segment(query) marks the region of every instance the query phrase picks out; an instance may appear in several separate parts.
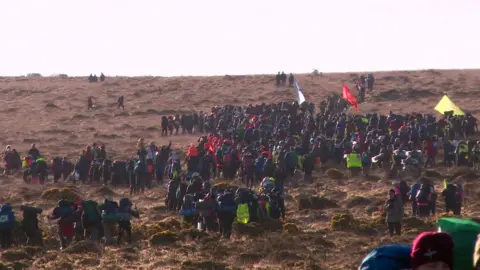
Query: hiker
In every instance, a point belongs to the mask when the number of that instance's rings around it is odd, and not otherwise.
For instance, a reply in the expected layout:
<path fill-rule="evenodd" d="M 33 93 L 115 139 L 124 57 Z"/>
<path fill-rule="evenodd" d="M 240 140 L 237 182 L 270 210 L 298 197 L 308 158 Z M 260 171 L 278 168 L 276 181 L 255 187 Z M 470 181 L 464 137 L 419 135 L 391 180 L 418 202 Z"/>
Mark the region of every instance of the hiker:
<path fill-rule="evenodd" d="M 133 204 L 132 203 L 129 198 L 122 198 L 119 202 L 119 207 L 118 211 L 121 216 L 119 221 L 118 222 L 118 235 L 117 244 L 121 244 L 121 241 L 124 233 L 126 233 L 126 239 L 128 244 L 132 244 L 132 240 L 131 221 L 132 217 L 139 218 L 140 218 L 139 213 L 138 211 L 132 209 Z"/>
<path fill-rule="evenodd" d="M 117 109 L 120 108 L 125 109 L 124 104 L 124 96 L 122 95 L 118 98 L 117 103 Z"/>
<path fill-rule="evenodd" d="M 411 250 L 411 261 L 413 270 L 427 270 L 431 269 L 448 270 L 454 270 L 454 243 L 452 238 L 448 233 L 440 232 L 422 232 L 414 241 Z"/>
<path fill-rule="evenodd" d="M 237 207 L 234 200 L 234 193 L 228 189 L 221 194 L 218 194 L 217 203 L 217 215 L 219 223 L 219 232 L 223 238 L 230 238 L 232 231 L 232 225 L 235 219 L 235 214 Z"/>
<path fill-rule="evenodd" d="M 291 73 L 290 72 L 288 79 L 289 83 L 289 87 L 293 87 L 295 79 L 293 74 Z"/>
<path fill-rule="evenodd" d="M 416 196 L 420 188 L 421 184 L 420 183 L 416 183 L 411 186 L 409 194 L 409 199 L 411 202 L 411 206 L 412 216 L 417 216 L 418 214 L 418 208 L 417 203 Z"/>
<path fill-rule="evenodd" d="M 280 79 L 282 87 L 283 86 L 287 85 L 286 84 L 287 75 L 282 71 L 280 75 Z"/>
<path fill-rule="evenodd" d="M 415 198 L 417 203 L 418 215 L 421 217 L 426 217 L 430 216 L 430 210 L 431 212 L 430 205 L 431 199 L 433 191 L 433 187 L 428 183 L 424 183 L 420 185 L 419 189 Z"/>
<path fill-rule="evenodd" d="M 48 216 L 48 219 L 53 220 L 57 220 L 58 228 L 58 233 L 61 245 L 62 250 L 71 244 L 74 236 L 74 223 L 76 219 L 76 216 L 71 203 L 65 200 L 60 200 L 57 205 L 54 209 L 50 216 Z"/>
<path fill-rule="evenodd" d="M 384 209 L 386 213 L 386 220 L 390 236 L 401 235 L 401 222 L 403 215 L 403 203 L 400 196 L 395 194 L 395 189 L 390 189 L 388 195 L 389 197 L 384 206 Z"/>
<path fill-rule="evenodd" d="M 445 203 L 445 212 L 448 213 L 452 211 L 454 215 L 459 215 L 461 214 L 461 210 L 463 199 L 463 192 L 461 189 L 462 185 L 448 184 L 444 190 L 442 192 L 442 196 L 444 197 Z"/>
<path fill-rule="evenodd" d="M 2 249 L 8 249 L 13 243 L 13 230 L 16 223 L 15 214 L 12 209 L 11 205 L 7 203 L 8 204 L 2 205 L 2 206 L 0 210 L 0 245 Z"/>
<path fill-rule="evenodd" d="M 20 209 L 23 211 L 23 219 L 21 225 L 23 231 L 27 239 L 26 241 L 26 245 L 42 245 L 42 237 L 40 229 L 38 223 L 38 215 L 42 213 L 43 210 L 40 208 L 30 206 L 22 205 Z"/>
<path fill-rule="evenodd" d="M 117 223 L 120 221 L 121 217 L 119 214 L 119 206 L 117 202 L 109 199 L 105 199 L 103 204 L 99 208 L 102 214 L 101 215 L 102 219 L 103 229 L 105 240 L 105 245 L 114 245 L 114 240 L 116 229 Z"/>
<path fill-rule="evenodd" d="M 103 71 L 100 76 L 100 80 L 101 82 L 105 81 L 106 76 L 103 74 Z"/>
<path fill-rule="evenodd" d="M 34 160 L 36 160 L 41 156 L 39 151 L 36 147 L 36 144 L 32 144 L 30 149 L 29 150 L 27 154 L 29 156 Z"/>
<path fill-rule="evenodd" d="M 373 74 L 369 73 L 370 74 L 367 74 L 366 82 L 368 90 L 371 92 L 373 91 L 373 89 L 375 81 Z"/>
<path fill-rule="evenodd" d="M 97 202 L 92 200 L 86 200 L 81 203 L 82 212 L 81 221 L 82 226 L 84 230 L 84 237 L 85 239 L 89 238 L 91 241 L 98 242 L 100 241 L 100 233 L 102 221 L 101 211 Z"/>
<path fill-rule="evenodd" d="M 90 73 L 89 77 L 88 78 L 89 83 L 90 83 L 94 82 L 94 78 L 92 74 Z"/>
<path fill-rule="evenodd" d="M 275 79 L 276 81 L 276 85 L 278 88 L 281 84 L 281 75 L 279 71 L 278 74 L 277 74 Z"/>
<path fill-rule="evenodd" d="M 181 180 L 180 181 L 180 176 L 176 176 L 175 178 L 170 181 L 168 185 L 167 202 L 167 211 L 176 211 L 177 207 L 178 207 L 177 198 L 177 190 L 179 189 Z"/>

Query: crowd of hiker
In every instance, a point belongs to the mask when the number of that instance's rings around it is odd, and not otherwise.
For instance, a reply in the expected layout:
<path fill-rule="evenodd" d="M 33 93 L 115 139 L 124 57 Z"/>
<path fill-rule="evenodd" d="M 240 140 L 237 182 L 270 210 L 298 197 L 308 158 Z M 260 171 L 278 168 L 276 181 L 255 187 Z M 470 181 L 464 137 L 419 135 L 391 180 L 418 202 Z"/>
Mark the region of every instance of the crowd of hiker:
<path fill-rule="evenodd" d="M 119 199 L 119 202 L 106 198 L 103 202 L 99 203 L 93 200 L 81 200 L 71 201 L 63 199 L 59 201 L 57 205 L 47 219 L 57 222 L 58 230 L 58 235 L 62 249 L 68 247 L 74 240 L 77 241 L 88 239 L 99 243 L 103 238 L 103 244 L 108 245 L 121 244 L 124 240 L 128 243 L 132 243 L 132 238 L 131 219 L 140 217 L 138 210 L 132 208 L 133 204 L 128 198 Z M 7 249 L 11 247 L 14 242 L 14 230 L 20 230 L 25 235 L 26 245 L 43 245 L 42 232 L 39 226 L 38 216 L 43 212 L 42 208 L 26 205 L 19 207 L 23 214 L 23 218 L 18 225 L 16 221 L 16 216 L 11 205 L 7 203 L 1 206 L 0 213 L 0 244 L 2 249 Z"/>
<path fill-rule="evenodd" d="M 49 171 L 58 178 L 72 176 L 72 181 L 91 182 L 129 186 L 132 194 L 140 193 L 156 184 L 163 184 L 164 178 L 168 178 L 166 205 L 170 211 L 177 211 L 188 222 L 202 230 L 219 231 L 225 237 L 230 237 L 232 222 L 247 223 L 266 217 L 276 219 L 285 218 L 284 201 L 285 184 L 299 172 L 303 172 L 303 181 L 312 183 L 315 166 L 327 165 L 347 168 L 349 177 L 367 175 L 376 170 L 384 171 L 394 181 L 383 210 L 391 235 L 400 234 L 405 204 L 411 202 L 411 215 L 425 217 L 436 213 L 437 195 L 431 182 L 420 175 L 425 169 L 440 166 L 453 166 L 476 167 L 480 161 L 480 142 L 472 138 L 478 130 L 476 118 L 469 114 L 455 116 L 453 112 L 446 112 L 439 118 L 429 114 L 410 113 L 401 115 L 390 112 L 387 116 L 375 113 L 351 115 L 347 114 L 348 102 L 337 95 L 331 95 L 319 105 L 318 111 L 312 103 L 283 102 L 272 104 L 215 107 L 208 113 L 163 117 L 160 124 L 163 136 L 196 131 L 203 135 L 187 149 L 185 159 L 181 160 L 180 154 L 171 149 L 171 145 L 158 147 L 152 142 L 148 145 L 141 138 L 137 144 L 137 157 L 124 161 L 111 161 L 107 156 L 105 146 L 89 145 L 75 164 L 63 158 L 52 159 L 52 166 L 37 165 L 46 163 L 34 145 L 23 161 L 24 179 L 29 183 L 44 183 Z M 441 195 L 445 198 L 446 210 L 460 216 L 465 192 L 463 185 L 445 182 Z M 427 252 L 438 252 L 438 257 L 418 253 L 418 249 L 409 250 L 408 258 L 412 263 L 411 269 L 436 269 L 422 267 L 429 260 L 418 258 L 423 257 L 446 259 L 442 250 L 434 251 L 435 245 L 425 244 Z M 18 155 L 10 145 L 4 156 L 7 171 L 18 169 Z M 230 185 L 211 185 L 214 178 L 223 178 L 229 183 L 237 179 L 246 187 L 241 188 Z M 438 233 L 418 236 L 447 244 L 448 234 Z M 373 90 L 374 78 L 368 76 L 358 81 L 359 86 Z M 277 85 L 285 85 L 286 74 L 277 74 Z M 450 262 L 445 262 L 446 267 L 437 269 L 454 269 Z M 436 162 L 439 155 L 443 155 L 443 162 Z M 420 238 L 413 246 L 423 243 Z"/>

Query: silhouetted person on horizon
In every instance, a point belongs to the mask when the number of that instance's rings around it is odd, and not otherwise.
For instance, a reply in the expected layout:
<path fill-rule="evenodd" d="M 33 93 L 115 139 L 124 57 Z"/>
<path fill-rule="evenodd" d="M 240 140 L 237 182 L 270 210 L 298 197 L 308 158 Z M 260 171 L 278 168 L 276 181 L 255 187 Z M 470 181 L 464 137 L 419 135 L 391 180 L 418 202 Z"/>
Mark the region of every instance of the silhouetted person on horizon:
<path fill-rule="evenodd" d="M 281 81 L 281 85 L 284 86 L 286 85 L 286 81 L 287 77 L 285 73 L 284 74 L 283 70 L 280 76 Z"/>
<path fill-rule="evenodd" d="M 94 79 L 92 74 L 90 74 L 88 78 L 89 83 L 92 83 Z"/>
<path fill-rule="evenodd" d="M 97 79 L 96 73 L 93 77 L 93 82 L 98 82 L 98 77 Z"/>
<path fill-rule="evenodd" d="M 281 83 L 281 75 L 279 71 L 278 74 L 276 76 L 276 86 L 279 87 Z"/>
<path fill-rule="evenodd" d="M 103 71 L 100 76 L 100 80 L 102 83 L 105 79 L 106 78 L 104 74 L 103 75 Z"/>
<path fill-rule="evenodd" d="M 291 88 L 294 84 L 294 79 L 295 81 L 294 76 L 291 72 L 289 75 L 289 85 Z"/>

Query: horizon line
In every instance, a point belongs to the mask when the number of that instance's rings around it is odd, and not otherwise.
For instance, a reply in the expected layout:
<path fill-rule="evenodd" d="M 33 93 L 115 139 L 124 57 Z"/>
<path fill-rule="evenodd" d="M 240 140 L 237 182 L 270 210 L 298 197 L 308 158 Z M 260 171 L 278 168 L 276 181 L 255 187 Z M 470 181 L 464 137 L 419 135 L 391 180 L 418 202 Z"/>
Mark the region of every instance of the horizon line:
<path fill-rule="evenodd" d="M 436 68 L 414 69 L 383 70 L 377 70 L 349 71 L 339 72 L 335 71 L 329 72 L 323 72 L 318 70 L 319 74 L 341 74 L 364 73 L 378 73 L 401 72 L 414 72 L 437 71 L 469 71 L 480 70 L 480 66 L 479 68 Z M 103 73 L 107 77 L 128 78 L 132 78 L 139 77 L 137 78 L 150 77 L 167 78 L 190 77 L 213 77 L 236 76 L 273 76 L 277 73 L 239 73 L 227 74 L 219 75 L 221 74 L 201 75 L 182 75 L 184 74 L 167 76 L 157 75 L 110 75 Z M 56 73 L 48 75 L 44 75 L 40 73 L 36 72 L 28 73 L 24 75 L 7 76 L 1 75 L 0 74 L 0 78 L 29 78 L 30 74 L 32 76 L 30 78 L 61 78 L 65 75 L 69 78 L 86 78 L 91 75 L 75 75 L 71 76 L 66 73 Z M 285 72 L 286 75 L 291 73 L 295 75 L 311 75 L 315 70 L 314 68 L 311 72 L 300 72 L 296 73 L 290 72 Z M 96 73 L 92 73 L 93 75 L 97 75 Z M 277 71 L 279 72 L 283 72 L 285 71 Z M 39 76 L 33 76 L 35 75 L 41 75 Z M 98 73 L 101 74 L 102 72 Z"/>

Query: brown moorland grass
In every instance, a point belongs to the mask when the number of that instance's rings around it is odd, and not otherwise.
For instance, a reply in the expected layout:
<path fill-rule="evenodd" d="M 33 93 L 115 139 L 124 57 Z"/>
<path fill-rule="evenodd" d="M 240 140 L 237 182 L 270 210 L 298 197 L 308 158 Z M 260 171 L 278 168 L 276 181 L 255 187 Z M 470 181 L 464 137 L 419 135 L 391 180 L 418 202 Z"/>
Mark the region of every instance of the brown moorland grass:
<path fill-rule="evenodd" d="M 19 177 L 1 177 L 0 203 L 11 202 L 21 220 L 19 206 L 23 204 L 36 205 L 46 209 L 39 218 L 46 248 L 36 248 L 17 246 L 0 257 L 1 266 L 20 269 L 138 269 L 355 269 L 363 257 L 375 246 L 393 242 L 409 243 L 420 230 L 434 229 L 434 219 L 424 220 L 409 218 L 405 220 L 405 236 L 387 238 L 380 210 L 391 182 L 382 180 L 384 175 L 378 171 L 372 174 L 378 177 L 349 179 L 342 177 L 341 181 L 330 177 L 325 168 L 317 171 L 313 184 L 302 184 L 298 175 L 286 185 L 287 218 L 283 225 L 267 221 L 244 228 L 237 227 L 241 232 L 230 240 L 220 239 L 214 235 L 203 234 L 182 224 L 180 218 L 165 211 L 162 206 L 166 191 L 161 187 L 156 187 L 143 196 L 132 197 L 141 213 L 141 219 L 134 221 L 134 244 L 118 247 L 98 247 L 86 242 L 71 248 L 70 252 L 59 252 L 55 224 L 46 219 L 59 196 L 87 197 L 100 200 L 107 193 L 117 199 L 128 195 L 127 190 L 120 188 L 103 189 L 98 186 L 80 186 L 76 189 L 62 183 L 54 186 L 50 182 L 44 187 L 25 186 Z M 2 145 L 10 144 L 24 154 L 31 143 L 36 143 L 41 152 L 48 157 L 65 155 L 74 159 L 86 145 L 95 142 L 105 143 L 110 156 L 118 158 L 132 156 L 135 152 L 135 142 L 140 137 L 166 145 L 170 139 L 174 148 L 183 149 L 198 137 L 185 135 L 162 138 L 159 132 L 160 116 L 177 113 L 210 110 L 212 106 L 230 104 L 241 105 L 295 100 L 295 93 L 293 88 L 275 88 L 273 75 L 251 76 L 189 77 L 162 78 L 158 77 L 112 77 L 101 83 L 88 83 L 86 78 L 36 78 L 6 77 L 0 78 L 0 139 Z M 375 73 L 377 83 L 375 91 L 367 95 L 365 103 L 360 104 L 360 112 L 404 112 L 434 113 L 433 108 L 444 94 L 448 94 L 455 104 L 479 117 L 480 108 L 474 97 L 480 85 L 480 70 L 454 70 L 448 71 L 426 70 L 422 71 L 385 72 Z M 343 73 L 318 76 L 296 75 L 307 99 L 316 105 L 330 93 L 340 93 L 342 83 L 346 82 L 354 93 L 355 74 Z M 439 192 L 443 178 L 466 183 L 467 203 L 465 214 L 472 217 L 480 216 L 480 206 L 474 199 L 480 195 L 480 189 L 472 176 L 454 169 L 439 168 L 436 172 L 424 174 L 434 182 Z M 116 98 L 125 95 L 125 111 L 116 109 Z M 96 108 L 86 111 L 88 96 L 94 96 Z M 438 204 L 439 213 L 445 208 L 440 198 Z M 16 240 L 24 240 L 18 232 Z"/>

